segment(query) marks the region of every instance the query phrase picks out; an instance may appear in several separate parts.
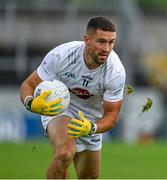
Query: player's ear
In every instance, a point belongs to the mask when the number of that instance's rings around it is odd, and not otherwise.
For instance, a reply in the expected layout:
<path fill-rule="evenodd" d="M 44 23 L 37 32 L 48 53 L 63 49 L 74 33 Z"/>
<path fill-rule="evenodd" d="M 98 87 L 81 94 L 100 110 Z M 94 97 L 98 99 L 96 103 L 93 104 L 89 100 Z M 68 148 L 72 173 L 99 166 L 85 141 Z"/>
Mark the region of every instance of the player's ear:
<path fill-rule="evenodd" d="M 88 34 L 85 34 L 84 37 L 84 41 L 87 46 L 89 44 L 90 38 Z"/>

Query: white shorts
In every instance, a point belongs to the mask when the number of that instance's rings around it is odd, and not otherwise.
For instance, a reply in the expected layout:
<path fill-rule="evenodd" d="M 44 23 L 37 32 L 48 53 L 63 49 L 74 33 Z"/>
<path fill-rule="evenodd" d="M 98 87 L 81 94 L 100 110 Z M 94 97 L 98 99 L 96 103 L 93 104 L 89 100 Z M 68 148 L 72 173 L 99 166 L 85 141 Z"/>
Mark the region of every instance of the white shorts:
<path fill-rule="evenodd" d="M 100 132 L 99 134 L 95 134 L 90 136 L 80 137 L 81 138 L 76 138 L 76 142 L 77 152 L 80 152 L 85 150 L 96 151 L 100 150 L 102 147 L 102 135 Z M 44 130 L 45 128 L 45 133 L 47 128 L 47 127 L 49 123 L 54 117 L 55 116 L 41 116 L 41 119 Z M 57 116 L 66 115 L 72 118 L 76 118 L 77 117 L 73 114 L 72 114 L 67 108 L 64 112 Z"/>

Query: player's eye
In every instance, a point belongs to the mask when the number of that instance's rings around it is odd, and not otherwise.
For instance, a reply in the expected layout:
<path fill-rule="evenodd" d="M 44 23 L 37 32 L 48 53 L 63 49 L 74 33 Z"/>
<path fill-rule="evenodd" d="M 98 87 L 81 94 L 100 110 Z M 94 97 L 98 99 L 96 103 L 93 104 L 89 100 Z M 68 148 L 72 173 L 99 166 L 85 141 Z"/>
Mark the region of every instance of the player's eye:
<path fill-rule="evenodd" d="M 114 42 L 114 40 L 113 40 L 109 42 L 109 45 L 112 45 Z"/>
<path fill-rule="evenodd" d="M 104 40 L 98 40 L 96 41 L 100 44 L 103 44 L 107 42 Z"/>

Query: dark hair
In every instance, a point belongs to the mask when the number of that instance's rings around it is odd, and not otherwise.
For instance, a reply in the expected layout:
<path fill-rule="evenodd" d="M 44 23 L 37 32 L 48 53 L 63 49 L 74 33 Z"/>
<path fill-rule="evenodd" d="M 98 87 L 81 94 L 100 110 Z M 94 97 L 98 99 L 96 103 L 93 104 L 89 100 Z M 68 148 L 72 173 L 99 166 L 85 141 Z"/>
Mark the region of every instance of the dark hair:
<path fill-rule="evenodd" d="M 93 30 L 94 31 L 98 30 L 99 29 L 105 31 L 109 31 L 114 32 L 116 31 L 116 27 L 108 18 L 99 16 L 100 17 L 94 17 L 89 20 L 87 25 L 86 32 L 88 33 Z"/>

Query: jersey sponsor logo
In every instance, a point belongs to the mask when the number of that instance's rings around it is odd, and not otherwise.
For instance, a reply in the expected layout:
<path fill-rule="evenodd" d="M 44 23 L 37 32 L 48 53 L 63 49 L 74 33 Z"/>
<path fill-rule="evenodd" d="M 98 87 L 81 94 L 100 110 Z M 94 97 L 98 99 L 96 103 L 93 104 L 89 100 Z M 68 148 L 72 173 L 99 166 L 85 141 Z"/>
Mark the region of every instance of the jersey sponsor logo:
<path fill-rule="evenodd" d="M 75 79 L 75 74 L 74 73 L 66 72 L 65 73 L 66 77 Z"/>
<path fill-rule="evenodd" d="M 118 95 L 122 89 L 123 88 L 119 88 L 118 90 L 113 91 L 114 96 L 115 95 Z"/>
<path fill-rule="evenodd" d="M 91 139 L 91 142 L 98 142 L 102 139 L 99 138 L 97 139 Z"/>
<path fill-rule="evenodd" d="M 88 91 L 88 90 L 80 88 L 73 88 L 75 89 L 70 89 L 70 93 L 71 92 L 77 96 L 82 99 L 88 99 L 92 96 L 95 96 Z"/>
<path fill-rule="evenodd" d="M 115 95 L 118 95 L 122 90 L 124 86 L 123 83 L 119 85 L 121 86 L 116 90 L 113 91 L 114 96 Z"/>

